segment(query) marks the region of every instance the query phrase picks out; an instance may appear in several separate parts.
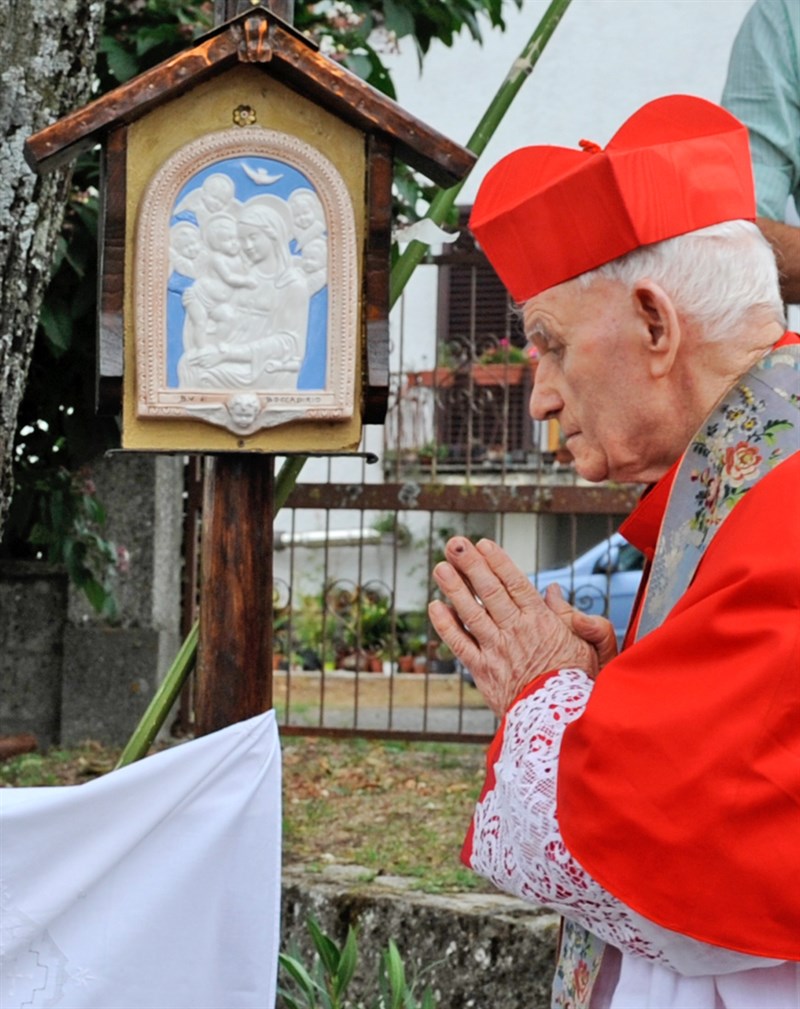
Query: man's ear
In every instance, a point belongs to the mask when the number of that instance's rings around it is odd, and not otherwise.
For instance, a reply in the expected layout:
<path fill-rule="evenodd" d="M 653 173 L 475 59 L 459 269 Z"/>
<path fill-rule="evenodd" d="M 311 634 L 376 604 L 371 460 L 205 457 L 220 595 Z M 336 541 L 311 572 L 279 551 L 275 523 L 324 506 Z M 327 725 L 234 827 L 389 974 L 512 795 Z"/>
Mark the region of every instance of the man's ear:
<path fill-rule="evenodd" d="M 636 283 L 633 290 L 634 308 L 638 314 L 642 325 L 642 340 L 649 355 L 651 375 L 655 378 L 664 377 L 672 369 L 681 341 L 681 325 L 673 301 L 660 285 L 649 279 L 645 278 Z"/>

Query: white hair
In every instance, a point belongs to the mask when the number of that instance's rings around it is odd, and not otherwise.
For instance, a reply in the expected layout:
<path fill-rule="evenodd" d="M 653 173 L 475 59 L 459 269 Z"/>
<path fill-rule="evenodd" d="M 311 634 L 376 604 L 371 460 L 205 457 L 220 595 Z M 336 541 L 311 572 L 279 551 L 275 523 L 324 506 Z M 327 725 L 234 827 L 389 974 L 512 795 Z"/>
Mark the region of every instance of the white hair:
<path fill-rule="evenodd" d="M 588 287 L 599 278 L 618 281 L 631 288 L 639 281 L 648 278 L 660 285 L 671 297 L 677 310 L 683 317 L 699 326 L 706 340 L 721 340 L 739 334 L 759 314 L 785 325 L 785 314 L 780 292 L 778 272 L 772 248 L 754 223 L 741 219 L 707 227 L 637 249 L 577 278 L 582 287 Z"/>

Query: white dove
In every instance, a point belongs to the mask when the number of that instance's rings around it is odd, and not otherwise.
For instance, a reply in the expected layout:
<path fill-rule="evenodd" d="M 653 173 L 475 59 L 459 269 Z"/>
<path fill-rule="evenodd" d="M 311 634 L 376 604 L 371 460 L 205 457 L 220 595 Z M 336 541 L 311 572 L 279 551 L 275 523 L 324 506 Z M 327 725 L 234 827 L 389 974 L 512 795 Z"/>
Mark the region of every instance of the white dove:
<path fill-rule="evenodd" d="M 250 179 L 258 185 L 269 185 L 274 183 L 283 178 L 283 174 L 272 175 L 264 168 L 253 168 L 246 162 L 241 162 L 241 166 Z"/>
<path fill-rule="evenodd" d="M 423 218 L 415 223 L 396 229 L 393 236 L 398 243 L 403 244 L 415 240 L 428 245 L 440 242 L 449 243 L 456 241 L 459 236 L 459 232 L 451 233 L 445 231 L 429 218 Z"/>

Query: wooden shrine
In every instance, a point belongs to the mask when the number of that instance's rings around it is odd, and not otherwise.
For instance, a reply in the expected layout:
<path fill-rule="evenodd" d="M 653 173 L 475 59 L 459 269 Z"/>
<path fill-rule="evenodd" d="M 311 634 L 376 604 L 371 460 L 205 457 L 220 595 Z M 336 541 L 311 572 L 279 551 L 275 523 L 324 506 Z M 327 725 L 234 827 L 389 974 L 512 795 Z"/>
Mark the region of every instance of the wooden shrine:
<path fill-rule="evenodd" d="M 124 449 L 189 452 L 344 453 L 357 450 L 363 425 L 384 421 L 388 392 L 388 325 L 393 161 L 397 158 L 442 186 L 456 184 L 473 165 L 474 155 L 423 124 L 333 60 L 266 7 L 260 5 L 217 27 L 189 48 L 30 137 L 25 148 L 29 164 L 41 172 L 56 167 L 91 145 L 102 145 L 101 239 L 98 372 L 98 403 L 105 412 L 122 411 L 122 444 Z"/>

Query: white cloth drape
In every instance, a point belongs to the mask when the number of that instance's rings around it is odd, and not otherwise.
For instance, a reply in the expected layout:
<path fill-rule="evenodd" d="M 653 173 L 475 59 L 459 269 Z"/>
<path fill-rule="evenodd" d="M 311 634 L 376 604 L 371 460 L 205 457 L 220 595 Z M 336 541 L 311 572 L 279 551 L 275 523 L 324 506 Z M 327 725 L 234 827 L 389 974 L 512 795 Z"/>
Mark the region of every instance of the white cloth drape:
<path fill-rule="evenodd" d="M 269 712 L 147 758 L 104 777 L 79 786 L 0 789 L 0 1005 L 5 1009 L 56 1007 L 60 1009 L 270 1009 L 274 1006 L 279 936 L 281 850 L 280 751 L 274 712 Z"/>

